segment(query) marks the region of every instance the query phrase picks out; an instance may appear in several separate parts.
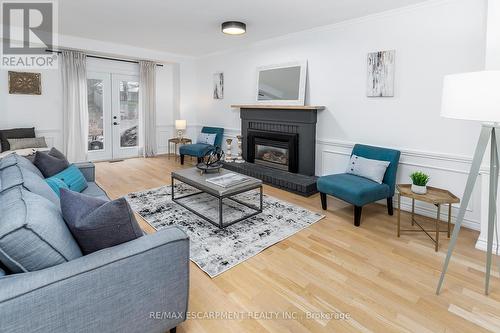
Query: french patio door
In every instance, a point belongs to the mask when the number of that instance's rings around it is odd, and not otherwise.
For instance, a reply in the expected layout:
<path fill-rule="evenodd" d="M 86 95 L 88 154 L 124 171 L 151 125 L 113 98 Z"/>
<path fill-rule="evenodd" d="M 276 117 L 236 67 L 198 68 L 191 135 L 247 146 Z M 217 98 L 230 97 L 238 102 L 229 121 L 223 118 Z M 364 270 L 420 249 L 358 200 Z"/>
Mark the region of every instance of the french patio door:
<path fill-rule="evenodd" d="M 90 160 L 115 160 L 124 158 L 135 157 L 139 155 L 139 121 L 140 117 L 138 76 L 130 75 L 95 72 L 87 72 L 87 79 L 89 121 L 88 154 Z"/>

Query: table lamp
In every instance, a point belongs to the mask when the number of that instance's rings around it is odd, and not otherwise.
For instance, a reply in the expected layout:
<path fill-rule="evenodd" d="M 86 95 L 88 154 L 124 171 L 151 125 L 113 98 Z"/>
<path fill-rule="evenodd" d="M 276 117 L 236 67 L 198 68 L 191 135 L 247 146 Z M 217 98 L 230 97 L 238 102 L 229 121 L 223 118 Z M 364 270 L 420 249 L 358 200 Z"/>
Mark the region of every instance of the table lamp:
<path fill-rule="evenodd" d="M 488 227 L 486 271 L 485 282 L 485 294 L 488 296 L 493 246 L 493 237 L 496 226 L 496 207 L 498 185 L 500 134 L 500 71 L 482 71 L 445 76 L 442 97 L 441 117 L 477 121 L 482 123 L 482 128 L 475 151 L 459 211 L 439 282 L 437 287 L 436 294 L 440 292 L 453 250 L 456 244 L 460 228 L 464 218 L 465 212 L 471 197 L 473 190 L 487 146 L 489 141 L 491 146 L 490 167 L 489 198 Z"/>
<path fill-rule="evenodd" d="M 176 128 L 179 140 L 182 140 L 183 136 L 184 133 L 187 127 L 187 121 L 185 120 L 175 120 L 175 128 Z"/>

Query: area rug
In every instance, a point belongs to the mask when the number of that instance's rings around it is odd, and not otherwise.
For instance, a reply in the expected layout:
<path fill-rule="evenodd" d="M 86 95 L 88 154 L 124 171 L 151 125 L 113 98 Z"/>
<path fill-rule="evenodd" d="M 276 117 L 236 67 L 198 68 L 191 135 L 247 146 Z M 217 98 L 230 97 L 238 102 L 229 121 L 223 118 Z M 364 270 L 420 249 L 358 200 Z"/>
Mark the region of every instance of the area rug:
<path fill-rule="evenodd" d="M 263 213 L 229 226 L 224 229 L 220 229 L 177 204 L 171 201 L 171 186 L 165 186 L 141 192 L 131 193 L 126 197 L 133 210 L 143 217 L 156 230 L 171 226 L 177 226 L 187 233 L 190 239 L 190 259 L 212 278 L 259 253 L 265 249 L 309 226 L 322 219 L 324 215 L 312 212 L 293 204 L 265 195 L 263 201 Z M 182 202 L 216 221 L 218 201 L 208 194 L 201 194 L 182 199 Z M 224 221 L 232 221 L 249 212 L 249 208 L 227 199 L 223 203 L 223 211 Z M 241 201 L 251 203 L 257 206 L 259 201 L 259 191 L 251 191 L 234 196 Z M 198 191 L 184 183 L 175 186 L 176 198 L 186 194 Z"/>

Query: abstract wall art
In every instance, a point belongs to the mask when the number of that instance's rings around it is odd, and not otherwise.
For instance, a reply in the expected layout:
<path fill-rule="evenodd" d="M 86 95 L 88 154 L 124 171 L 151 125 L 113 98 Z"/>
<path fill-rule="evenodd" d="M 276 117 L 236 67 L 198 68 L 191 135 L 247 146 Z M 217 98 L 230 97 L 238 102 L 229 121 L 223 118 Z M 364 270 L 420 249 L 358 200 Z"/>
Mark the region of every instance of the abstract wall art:
<path fill-rule="evenodd" d="M 369 53 L 367 60 L 368 65 L 367 78 L 367 97 L 394 97 L 394 78 L 395 56 L 395 50 L 389 50 L 387 51 L 382 51 Z"/>
<path fill-rule="evenodd" d="M 224 73 L 220 72 L 219 73 L 215 73 L 213 76 L 213 98 L 216 99 L 223 99 L 224 95 Z"/>

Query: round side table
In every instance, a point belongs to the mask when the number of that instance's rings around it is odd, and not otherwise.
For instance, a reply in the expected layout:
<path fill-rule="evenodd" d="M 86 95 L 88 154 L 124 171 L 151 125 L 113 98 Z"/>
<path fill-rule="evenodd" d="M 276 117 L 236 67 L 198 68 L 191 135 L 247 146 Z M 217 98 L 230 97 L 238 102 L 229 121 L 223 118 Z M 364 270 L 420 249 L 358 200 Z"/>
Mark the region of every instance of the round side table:
<path fill-rule="evenodd" d="M 175 137 L 177 138 L 172 138 L 168 140 L 168 155 L 170 159 L 171 153 L 171 145 L 174 144 L 174 154 L 176 158 L 176 160 L 179 155 L 177 155 L 177 150 L 178 146 L 192 143 L 192 140 L 188 138 L 183 138 Z"/>

